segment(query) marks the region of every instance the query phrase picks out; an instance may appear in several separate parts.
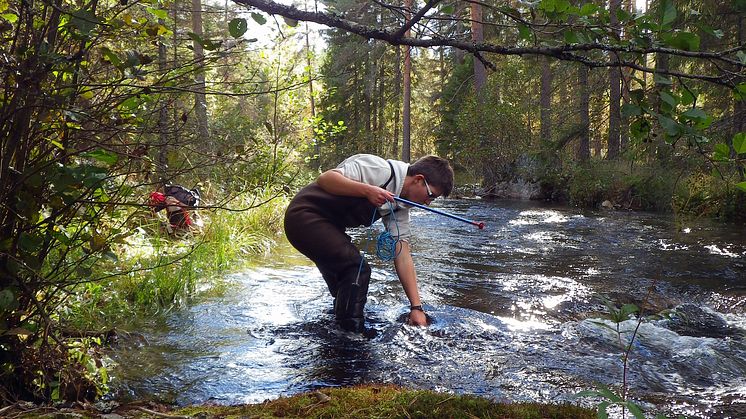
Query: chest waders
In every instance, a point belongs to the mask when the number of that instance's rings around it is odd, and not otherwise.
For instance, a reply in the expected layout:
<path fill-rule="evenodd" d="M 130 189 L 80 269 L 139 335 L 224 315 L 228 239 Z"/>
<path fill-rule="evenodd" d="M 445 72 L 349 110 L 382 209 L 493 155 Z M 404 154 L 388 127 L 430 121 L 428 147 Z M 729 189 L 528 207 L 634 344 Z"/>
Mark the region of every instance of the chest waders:
<path fill-rule="evenodd" d="M 365 331 L 364 322 L 364 307 L 366 303 L 371 273 L 370 266 L 345 232 L 347 227 L 369 226 L 380 217 L 375 206 L 364 198 L 350 197 L 334 195 L 327 192 L 314 182 L 301 190 L 292 200 L 285 214 L 285 233 L 290 243 L 298 250 L 314 262 L 322 275 L 334 300 L 334 313 L 339 326 L 345 330 L 359 333 Z M 384 189 L 395 179 L 393 165 L 388 161 L 392 174 L 380 187 Z"/>

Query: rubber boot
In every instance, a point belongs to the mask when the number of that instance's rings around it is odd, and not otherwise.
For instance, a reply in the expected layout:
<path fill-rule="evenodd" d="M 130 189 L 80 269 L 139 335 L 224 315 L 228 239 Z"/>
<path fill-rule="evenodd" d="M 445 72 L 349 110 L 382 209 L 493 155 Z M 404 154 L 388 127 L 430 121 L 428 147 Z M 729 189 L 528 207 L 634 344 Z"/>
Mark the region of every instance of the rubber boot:
<path fill-rule="evenodd" d="M 331 296 L 333 297 L 332 307 L 324 311 L 325 314 L 332 314 L 332 315 L 336 313 L 335 306 L 336 308 L 336 296 L 338 291 L 339 283 L 339 276 L 333 272 L 330 271 L 319 265 L 317 265 L 318 268 L 322 275 L 322 276 L 326 283 Z"/>
<path fill-rule="evenodd" d="M 335 316 L 341 328 L 347 331 L 358 333 L 362 333 L 366 331 L 365 327 L 364 308 L 367 301 L 367 295 L 371 271 L 367 262 L 363 262 L 362 269 L 359 276 L 356 269 L 347 275 L 343 277 L 342 283 L 339 284 L 335 302 Z"/>

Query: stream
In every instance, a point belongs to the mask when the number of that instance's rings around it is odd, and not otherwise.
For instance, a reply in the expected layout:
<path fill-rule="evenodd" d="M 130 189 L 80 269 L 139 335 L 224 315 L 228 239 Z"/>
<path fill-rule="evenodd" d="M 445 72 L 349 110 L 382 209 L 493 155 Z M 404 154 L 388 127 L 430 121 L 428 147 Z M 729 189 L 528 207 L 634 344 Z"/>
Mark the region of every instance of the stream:
<path fill-rule="evenodd" d="M 371 383 L 390 383 L 413 388 L 482 396 L 499 401 L 572 402 L 594 407 L 601 399 L 574 397 L 580 391 L 606 386 L 618 393 L 625 377 L 621 355 L 634 332 L 626 379 L 631 398 L 646 411 L 709 418 L 746 417 L 746 238 L 741 227 L 700 220 L 676 222 L 670 215 L 634 212 L 588 211 L 534 202 L 452 199 L 436 201 L 433 207 L 488 224 L 484 230 L 421 210 L 412 210 L 413 251 L 422 300 L 433 322 L 427 329 L 403 324 L 409 306 L 391 264 L 365 253 L 373 270 L 366 317 L 379 334 L 371 340 L 339 330 L 330 311 L 332 300 L 317 269 L 285 242 L 279 242 L 262 265 L 226 277 L 227 290 L 217 297 L 208 293 L 187 307 L 146 323 L 113 349 L 112 397 L 119 399 L 155 399 L 184 405 L 199 403 L 233 404 L 258 402 L 319 388 Z M 607 300 L 617 305 L 632 303 L 642 307 L 645 320 L 639 324 L 634 318 L 615 323 L 607 318 Z M 349 232 L 364 249 L 372 250 L 368 229 L 357 229 Z"/>

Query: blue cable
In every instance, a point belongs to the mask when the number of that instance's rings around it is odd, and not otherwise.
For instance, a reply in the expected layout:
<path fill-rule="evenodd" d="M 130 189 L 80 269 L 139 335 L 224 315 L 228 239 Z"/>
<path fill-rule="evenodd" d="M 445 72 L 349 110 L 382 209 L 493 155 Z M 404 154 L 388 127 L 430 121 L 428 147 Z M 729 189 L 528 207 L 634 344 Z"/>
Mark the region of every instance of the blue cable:
<path fill-rule="evenodd" d="M 388 203 L 390 207 L 390 216 L 394 217 L 394 222 L 397 231 L 396 238 L 387 230 L 384 231 L 379 234 L 376 240 L 376 254 L 379 259 L 383 261 L 390 261 L 395 259 L 400 254 L 401 250 L 397 252 L 396 247 L 399 241 L 399 231 L 398 222 L 395 217 L 393 204 L 389 201 Z M 359 285 L 358 281 L 362 270 L 365 251 L 361 249 L 361 259 L 357 276 L 355 281 L 355 285 Z M 373 229 L 372 225 L 375 221 L 375 219 L 378 208 L 375 208 L 372 217 L 371 224 L 368 231 L 369 240 L 373 239 L 372 235 Z"/>
<path fill-rule="evenodd" d="M 395 217 L 393 204 L 389 201 L 388 203 L 390 208 L 390 216 L 393 217 L 397 232 L 396 236 L 392 235 L 387 229 L 380 233 L 377 238 L 376 253 L 379 259 L 383 261 L 390 261 L 395 259 L 401 251 L 397 252 L 396 247 L 399 241 L 399 231 L 398 222 Z M 375 219 L 375 211 L 373 216 Z M 386 228 L 385 224 L 383 228 Z"/>

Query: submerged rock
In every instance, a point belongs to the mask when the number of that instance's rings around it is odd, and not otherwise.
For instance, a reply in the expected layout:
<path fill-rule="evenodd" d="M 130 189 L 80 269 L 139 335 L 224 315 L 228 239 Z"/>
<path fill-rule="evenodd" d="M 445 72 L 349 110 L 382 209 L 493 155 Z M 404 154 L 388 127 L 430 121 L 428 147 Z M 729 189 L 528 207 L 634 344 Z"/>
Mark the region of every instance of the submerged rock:
<path fill-rule="evenodd" d="M 689 303 L 685 303 L 675 308 L 671 313 L 667 325 L 669 329 L 676 332 L 680 335 L 696 337 L 701 337 L 720 338 L 742 336 L 744 331 L 730 325 L 722 315 L 706 307 L 702 307 Z"/>

